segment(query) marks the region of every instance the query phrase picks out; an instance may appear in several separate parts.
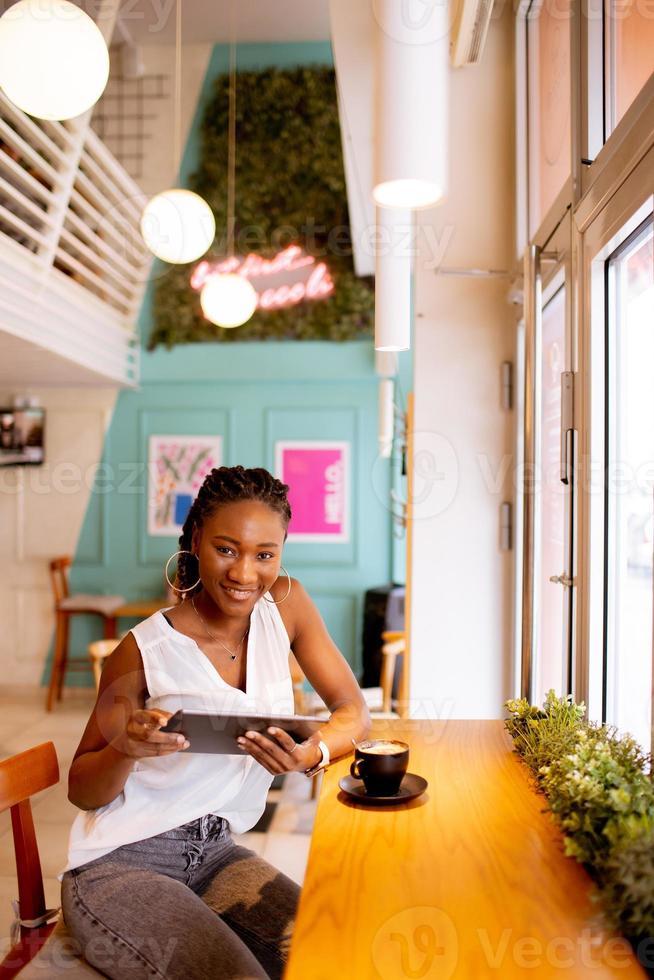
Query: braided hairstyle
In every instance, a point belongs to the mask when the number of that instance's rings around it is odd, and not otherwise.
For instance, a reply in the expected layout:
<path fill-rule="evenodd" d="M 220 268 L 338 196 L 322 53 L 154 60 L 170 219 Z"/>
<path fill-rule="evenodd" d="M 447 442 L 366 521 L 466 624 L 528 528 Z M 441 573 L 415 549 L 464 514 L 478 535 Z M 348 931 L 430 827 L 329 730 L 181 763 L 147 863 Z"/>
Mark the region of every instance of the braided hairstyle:
<path fill-rule="evenodd" d="M 213 515 L 221 505 L 248 500 L 260 501 L 278 513 L 286 529 L 291 518 L 291 510 L 287 495 L 290 488 L 263 468 L 245 468 L 239 465 L 232 467 L 221 466 L 212 470 L 206 477 L 187 515 L 179 541 L 179 550 L 186 553 L 180 555 L 175 585 L 180 589 L 189 589 L 198 578 L 197 560 L 190 554 L 194 529 L 201 528 L 205 520 Z M 200 582 L 195 590 L 186 593 L 187 598 L 201 590 Z"/>

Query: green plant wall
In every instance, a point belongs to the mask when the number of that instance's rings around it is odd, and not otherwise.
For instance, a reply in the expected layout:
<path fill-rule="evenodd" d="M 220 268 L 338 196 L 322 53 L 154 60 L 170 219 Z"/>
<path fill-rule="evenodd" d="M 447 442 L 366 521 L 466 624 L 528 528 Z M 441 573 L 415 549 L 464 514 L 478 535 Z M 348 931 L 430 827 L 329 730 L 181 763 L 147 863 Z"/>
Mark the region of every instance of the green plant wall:
<path fill-rule="evenodd" d="M 354 272 L 334 72 L 332 67 L 304 66 L 241 71 L 237 74 L 235 253 L 241 257 L 251 252 L 269 257 L 289 245 L 299 245 L 318 262 L 325 262 L 334 283 L 334 293 L 325 299 L 305 300 L 295 306 L 272 311 L 258 310 L 247 324 L 232 330 L 214 326 L 202 316 L 199 293 L 190 287 L 190 275 L 195 264 L 169 267 L 158 281 L 154 292 L 153 323 L 148 348 L 198 341 L 291 340 L 358 340 L 372 333 L 374 296 L 372 280 L 357 277 Z M 213 262 L 226 256 L 229 76 L 223 73 L 215 79 L 201 122 L 199 163 L 188 184 L 208 201 L 216 217 L 216 239 L 206 258 Z"/>

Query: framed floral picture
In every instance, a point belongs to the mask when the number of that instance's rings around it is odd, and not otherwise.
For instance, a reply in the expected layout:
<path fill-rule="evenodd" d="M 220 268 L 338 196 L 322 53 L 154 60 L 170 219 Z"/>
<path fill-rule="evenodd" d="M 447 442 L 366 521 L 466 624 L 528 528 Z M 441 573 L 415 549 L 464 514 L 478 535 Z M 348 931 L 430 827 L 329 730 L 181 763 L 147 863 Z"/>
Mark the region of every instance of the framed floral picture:
<path fill-rule="evenodd" d="M 201 436 L 151 435 L 149 439 L 148 520 L 148 533 L 154 536 L 179 536 L 192 503 L 205 477 L 212 469 L 221 465 L 222 439 L 218 436 Z"/>

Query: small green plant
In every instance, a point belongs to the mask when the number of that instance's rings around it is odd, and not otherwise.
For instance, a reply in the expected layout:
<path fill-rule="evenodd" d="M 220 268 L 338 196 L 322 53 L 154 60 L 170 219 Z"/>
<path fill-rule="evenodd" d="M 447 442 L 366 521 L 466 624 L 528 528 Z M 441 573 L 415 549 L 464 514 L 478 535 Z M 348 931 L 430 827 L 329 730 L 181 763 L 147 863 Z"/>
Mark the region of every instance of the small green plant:
<path fill-rule="evenodd" d="M 543 709 L 530 705 L 526 699 L 514 699 L 506 702 L 506 707 L 512 716 L 505 723 L 516 744 L 516 749 L 537 777 L 541 768 L 552 760 L 574 749 L 578 737 L 579 725 L 585 713 L 585 704 L 576 705 L 570 696 L 558 699 L 551 690 L 547 695 Z"/>
<path fill-rule="evenodd" d="M 634 942 L 643 937 L 654 937 L 654 833 L 644 833 L 626 845 L 615 849 L 604 864 L 601 898 L 605 913 L 617 929 Z"/>
<path fill-rule="evenodd" d="M 546 798 L 549 810 L 563 831 L 565 853 L 583 863 L 599 885 L 599 898 L 608 920 L 633 942 L 654 936 L 654 786 L 651 775 L 651 760 L 631 736 L 618 734 L 614 728 L 593 723 L 585 719 L 585 704 L 576 705 L 570 696 L 559 698 L 549 690 L 542 708 L 532 706 L 525 698 L 506 701 L 509 717 L 504 724 L 514 740 L 515 749 L 529 768 Z"/>

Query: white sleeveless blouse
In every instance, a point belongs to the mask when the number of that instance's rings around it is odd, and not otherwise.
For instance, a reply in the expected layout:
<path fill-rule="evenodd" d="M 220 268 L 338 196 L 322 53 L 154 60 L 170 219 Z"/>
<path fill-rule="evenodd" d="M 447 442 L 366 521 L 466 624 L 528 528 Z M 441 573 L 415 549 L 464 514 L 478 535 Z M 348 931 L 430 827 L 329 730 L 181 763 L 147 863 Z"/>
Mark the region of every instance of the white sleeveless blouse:
<path fill-rule="evenodd" d="M 152 837 L 211 812 L 228 820 L 232 831 L 241 834 L 255 825 L 262 813 L 273 776 L 247 753 L 235 748 L 235 755 L 194 754 L 188 751 L 136 761 L 120 795 L 104 807 L 78 813 L 71 830 L 66 871 L 96 859 L 125 844 Z M 290 642 L 279 612 L 268 596 L 257 601 L 251 617 L 247 656 L 246 692 L 226 683 L 193 639 L 174 629 L 160 611 L 132 629 L 141 654 L 149 696 L 145 706 L 173 712 L 180 708 L 225 713 L 293 715 L 294 707 L 289 662 Z"/>

